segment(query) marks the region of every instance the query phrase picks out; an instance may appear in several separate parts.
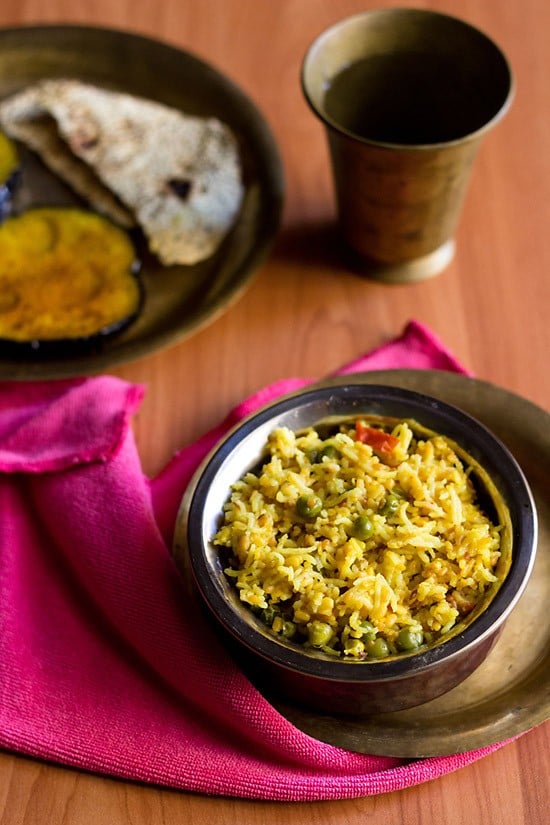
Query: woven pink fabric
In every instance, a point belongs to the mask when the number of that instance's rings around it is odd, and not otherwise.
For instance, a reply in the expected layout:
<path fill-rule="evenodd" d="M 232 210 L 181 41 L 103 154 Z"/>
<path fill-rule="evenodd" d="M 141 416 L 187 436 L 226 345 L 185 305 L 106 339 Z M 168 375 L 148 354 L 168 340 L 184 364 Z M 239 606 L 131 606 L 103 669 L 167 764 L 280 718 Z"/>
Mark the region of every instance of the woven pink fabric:
<path fill-rule="evenodd" d="M 240 405 L 220 426 L 177 455 L 159 478 L 149 481 L 143 474 L 129 423 L 144 390 L 109 376 L 62 381 L 0 384 L 0 744 L 4 748 L 109 775 L 206 793 L 276 800 L 332 799 L 382 793 L 430 780 L 479 759 L 499 745 L 460 755 L 409 762 L 348 752 L 310 738 L 281 717 L 238 670 L 193 607 L 183 599 L 180 578 L 167 547 L 182 492 L 199 460 L 231 424 L 263 403 L 305 382 L 297 379 L 272 385 Z M 465 371 L 428 330 L 413 321 L 400 338 L 344 368 L 344 372 L 403 366 Z"/>

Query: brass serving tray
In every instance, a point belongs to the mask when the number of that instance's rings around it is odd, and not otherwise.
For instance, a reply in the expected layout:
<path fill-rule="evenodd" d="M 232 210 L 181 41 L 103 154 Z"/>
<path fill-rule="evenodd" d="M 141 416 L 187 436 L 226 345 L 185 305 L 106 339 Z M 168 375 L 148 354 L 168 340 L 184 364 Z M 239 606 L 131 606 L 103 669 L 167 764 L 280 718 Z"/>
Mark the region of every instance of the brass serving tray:
<path fill-rule="evenodd" d="M 506 444 L 521 465 L 533 492 L 539 517 L 539 543 L 534 569 L 526 590 L 505 624 L 504 630 L 485 662 L 460 685 L 442 697 L 412 709 L 354 719 L 326 716 L 291 707 L 272 697 L 268 697 L 283 715 L 299 728 L 319 740 L 357 752 L 408 758 L 448 755 L 479 748 L 514 737 L 550 718 L 550 525 L 550 415 L 525 399 L 486 382 L 447 372 L 423 370 L 392 370 L 363 373 L 322 382 L 336 384 L 350 381 L 393 385 L 425 393 L 457 406 L 482 422 Z"/>
<path fill-rule="evenodd" d="M 72 77 L 101 86 L 156 100 L 190 114 L 218 117 L 232 128 L 240 143 L 245 189 L 244 203 L 237 222 L 215 255 L 195 266 L 162 267 L 137 239 L 146 295 L 142 316 L 125 332 L 104 342 L 101 349 L 84 355 L 69 352 L 52 360 L 41 356 L 14 360 L 0 358 L 0 379 L 18 380 L 63 377 L 91 373 L 134 359 L 180 341 L 215 318 L 240 296 L 267 254 L 279 225 L 283 194 L 283 176 L 279 154 L 270 129 L 258 109 L 232 81 L 192 54 L 143 36 L 117 30 L 68 25 L 45 25 L 0 29 L 0 99 L 46 77 Z M 22 152 L 23 178 L 16 205 L 19 210 L 33 204 L 76 204 L 81 202 L 30 153 Z"/>

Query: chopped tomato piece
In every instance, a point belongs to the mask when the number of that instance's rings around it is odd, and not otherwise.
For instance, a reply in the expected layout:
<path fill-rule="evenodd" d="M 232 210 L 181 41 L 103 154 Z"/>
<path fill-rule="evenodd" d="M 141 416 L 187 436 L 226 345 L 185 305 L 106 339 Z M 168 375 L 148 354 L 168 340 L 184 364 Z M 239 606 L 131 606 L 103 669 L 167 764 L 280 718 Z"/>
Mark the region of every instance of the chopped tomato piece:
<path fill-rule="evenodd" d="M 392 452 L 399 443 L 399 439 L 391 434 L 385 432 L 377 428 L 370 427 L 360 421 L 356 421 L 356 440 L 369 445 L 375 450 L 386 453 Z"/>

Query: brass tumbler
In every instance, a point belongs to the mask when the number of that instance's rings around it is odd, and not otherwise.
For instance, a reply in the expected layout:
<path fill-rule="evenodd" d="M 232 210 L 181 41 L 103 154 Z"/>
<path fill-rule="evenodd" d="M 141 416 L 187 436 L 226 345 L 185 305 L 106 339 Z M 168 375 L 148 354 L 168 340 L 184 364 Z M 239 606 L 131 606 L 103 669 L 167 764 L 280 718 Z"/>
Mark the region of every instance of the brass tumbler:
<path fill-rule="evenodd" d="M 485 34 L 459 19 L 431 11 L 398 8 L 363 12 L 341 21 L 324 31 L 309 48 L 302 67 L 302 87 L 307 102 L 326 127 L 335 183 L 340 231 L 365 274 L 385 282 L 406 283 L 434 276 L 447 266 L 455 252 L 454 236 L 474 160 L 482 138 L 507 111 L 513 94 L 512 72 L 503 53 Z"/>

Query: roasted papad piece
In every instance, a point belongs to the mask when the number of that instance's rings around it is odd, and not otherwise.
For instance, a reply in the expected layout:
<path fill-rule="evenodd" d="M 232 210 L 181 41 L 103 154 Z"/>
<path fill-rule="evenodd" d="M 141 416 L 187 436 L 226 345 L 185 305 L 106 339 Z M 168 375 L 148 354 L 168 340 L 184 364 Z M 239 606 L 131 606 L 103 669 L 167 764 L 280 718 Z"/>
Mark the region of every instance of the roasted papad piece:
<path fill-rule="evenodd" d="M 182 264 L 191 265 L 212 256 L 236 219 L 244 194 L 237 142 L 231 130 L 217 119 L 191 116 L 156 102 L 101 88 L 72 79 L 47 80 L 25 89 L 0 103 L 0 123 L 6 133 L 31 147 L 54 172 L 95 208 L 125 226 L 135 222 L 142 228 L 152 251 L 164 265 Z"/>

